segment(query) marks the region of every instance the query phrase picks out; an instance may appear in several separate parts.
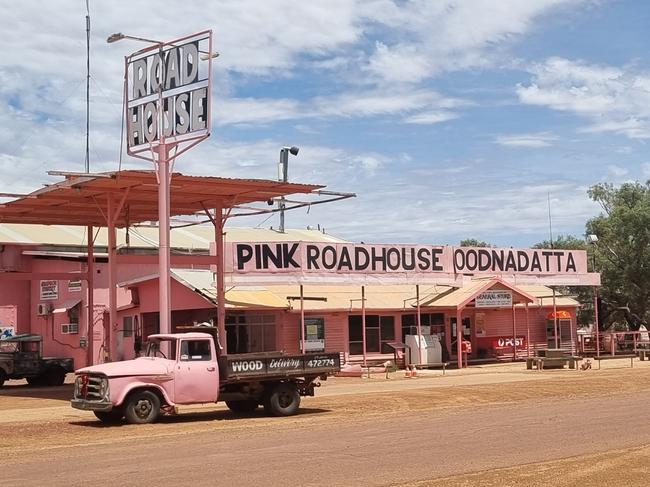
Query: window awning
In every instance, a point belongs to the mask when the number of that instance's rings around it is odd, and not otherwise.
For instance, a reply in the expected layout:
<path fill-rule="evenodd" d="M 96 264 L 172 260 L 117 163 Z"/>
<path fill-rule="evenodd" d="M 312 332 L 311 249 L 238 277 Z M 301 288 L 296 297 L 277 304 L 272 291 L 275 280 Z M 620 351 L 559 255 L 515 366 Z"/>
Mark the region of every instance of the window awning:
<path fill-rule="evenodd" d="M 76 299 L 68 300 L 56 305 L 56 308 L 51 312 L 54 313 L 61 313 L 66 312 L 73 308 L 79 304 L 81 303 L 81 299 L 80 298 Z"/>

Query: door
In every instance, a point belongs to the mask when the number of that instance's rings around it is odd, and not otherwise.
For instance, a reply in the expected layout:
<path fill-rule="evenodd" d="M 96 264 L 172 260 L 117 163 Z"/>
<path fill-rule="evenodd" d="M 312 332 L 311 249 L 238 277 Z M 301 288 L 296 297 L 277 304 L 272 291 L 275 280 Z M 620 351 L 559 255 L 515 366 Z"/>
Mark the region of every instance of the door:
<path fill-rule="evenodd" d="M 217 363 L 211 340 L 207 339 L 185 339 L 181 341 L 175 366 L 174 383 L 174 403 L 181 404 L 216 402 L 219 385 L 219 377 Z"/>

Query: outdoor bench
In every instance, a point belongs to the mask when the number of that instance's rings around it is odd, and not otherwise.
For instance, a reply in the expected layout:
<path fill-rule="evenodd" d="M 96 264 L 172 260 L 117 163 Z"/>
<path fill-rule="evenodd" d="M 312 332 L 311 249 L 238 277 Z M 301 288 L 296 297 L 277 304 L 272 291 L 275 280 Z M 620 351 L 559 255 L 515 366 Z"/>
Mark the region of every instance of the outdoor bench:
<path fill-rule="evenodd" d="M 599 367 L 598 367 L 600 370 L 601 366 L 601 361 L 604 360 L 614 359 L 625 358 L 629 358 L 630 360 L 631 367 L 633 367 L 633 364 L 634 358 L 638 358 L 636 354 L 623 354 L 619 355 L 612 355 L 598 356 L 592 357 L 593 359 L 598 361 Z"/>
<path fill-rule="evenodd" d="M 446 366 L 448 366 L 450 362 L 439 362 L 441 363 L 422 364 L 418 364 L 412 365 L 415 367 L 420 369 L 427 368 L 427 369 L 431 368 L 435 368 L 442 367 L 443 373 L 444 376 L 445 374 Z"/>

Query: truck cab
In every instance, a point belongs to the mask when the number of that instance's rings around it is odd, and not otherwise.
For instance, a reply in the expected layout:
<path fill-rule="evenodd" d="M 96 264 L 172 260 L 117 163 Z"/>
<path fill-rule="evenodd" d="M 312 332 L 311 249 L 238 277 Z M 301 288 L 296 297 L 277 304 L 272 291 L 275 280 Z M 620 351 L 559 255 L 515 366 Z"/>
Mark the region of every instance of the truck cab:
<path fill-rule="evenodd" d="M 42 336 L 31 334 L 23 334 L 0 339 L 0 388 L 7 379 L 26 379 L 29 385 L 59 386 L 63 384 L 67 373 L 74 371 L 73 358 L 42 357 Z"/>

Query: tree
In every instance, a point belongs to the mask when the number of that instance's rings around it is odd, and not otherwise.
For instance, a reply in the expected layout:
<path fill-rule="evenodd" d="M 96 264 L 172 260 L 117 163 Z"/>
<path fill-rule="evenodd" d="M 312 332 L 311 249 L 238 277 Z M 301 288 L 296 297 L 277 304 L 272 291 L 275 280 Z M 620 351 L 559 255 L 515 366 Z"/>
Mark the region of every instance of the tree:
<path fill-rule="evenodd" d="M 583 325 L 594 322 L 594 296 L 592 288 L 583 286 L 552 286 L 560 294 L 573 296 L 581 305 L 578 311 L 577 322 Z M 559 235 L 553 240 L 552 245 L 550 240 L 543 241 L 534 245 L 533 248 L 544 249 L 551 249 L 549 248 L 572 250 L 587 250 L 588 245 L 584 239 L 576 237 L 572 235 Z"/>
<path fill-rule="evenodd" d="M 631 329 L 638 329 L 640 325 L 650 320 L 650 180 L 643 184 L 638 182 L 622 184 L 619 188 L 607 183 L 591 186 L 588 192 L 590 198 L 600 204 L 603 213 L 587 222 L 587 234 L 596 235 L 598 239 L 594 246 L 596 258 L 596 271 L 601 273 L 602 285 L 601 292 L 604 311 L 602 316 L 604 324 L 609 324 L 621 312 Z"/>
<path fill-rule="evenodd" d="M 493 247 L 495 246 L 491 244 L 474 238 L 470 238 L 468 239 L 464 239 L 460 241 L 460 247 Z"/>

